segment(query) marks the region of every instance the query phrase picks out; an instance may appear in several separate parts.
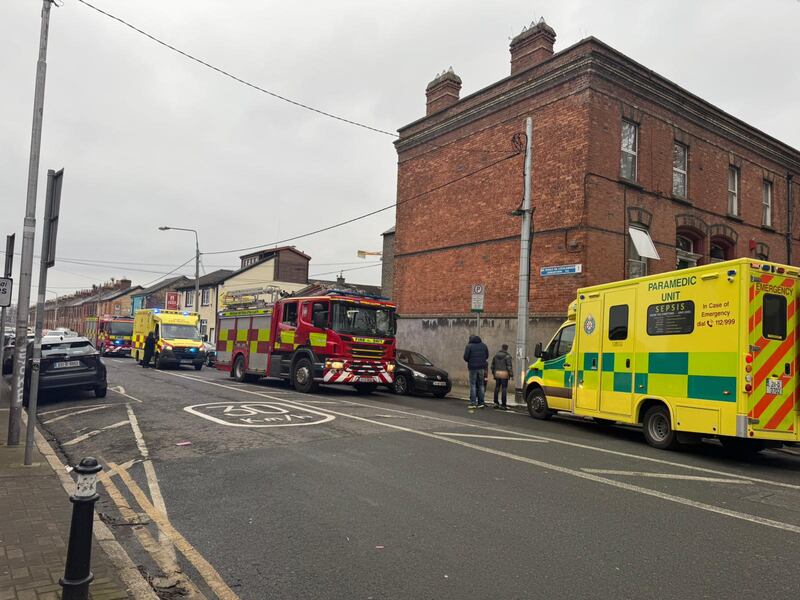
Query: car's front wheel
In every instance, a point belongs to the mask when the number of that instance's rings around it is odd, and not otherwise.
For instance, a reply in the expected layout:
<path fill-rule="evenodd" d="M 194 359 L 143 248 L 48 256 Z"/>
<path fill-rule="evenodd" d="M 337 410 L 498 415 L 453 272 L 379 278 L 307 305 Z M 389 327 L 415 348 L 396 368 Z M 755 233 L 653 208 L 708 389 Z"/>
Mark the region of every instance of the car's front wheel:
<path fill-rule="evenodd" d="M 406 376 L 399 373 L 395 378 L 393 385 L 393 389 L 394 393 L 400 395 L 404 395 L 409 393 L 409 384 L 408 380 Z"/>

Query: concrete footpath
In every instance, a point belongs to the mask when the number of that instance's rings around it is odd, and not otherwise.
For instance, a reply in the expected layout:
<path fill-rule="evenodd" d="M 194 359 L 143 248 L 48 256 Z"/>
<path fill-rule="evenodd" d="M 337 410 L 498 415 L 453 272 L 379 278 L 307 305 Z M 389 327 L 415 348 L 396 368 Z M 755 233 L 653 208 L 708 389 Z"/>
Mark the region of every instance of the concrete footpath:
<path fill-rule="evenodd" d="M 21 438 L 22 444 L 13 448 L 6 445 L 9 410 L 9 391 L 6 382 L 0 381 L 0 491 L 0 600 L 55 600 L 61 597 L 61 588 L 57 580 L 63 575 L 72 507 L 65 486 L 72 485 L 66 471 L 41 435 L 37 435 L 31 466 L 23 466 L 24 450 L 24 424 Z M 135 574 L 128 569 L 136 569 L 102 523 L 95 519 L 95 537 L 92 553 L 92 568 L 95 578 L 90 587 L 90 598 L 97 600 L 112 600 L 141 597 L 136 594 L 138 570 Z M 113 562 L 109 556 L 108 551 L 118 554 Z M 60 475 L 55 468 L 63 471 Z"/>

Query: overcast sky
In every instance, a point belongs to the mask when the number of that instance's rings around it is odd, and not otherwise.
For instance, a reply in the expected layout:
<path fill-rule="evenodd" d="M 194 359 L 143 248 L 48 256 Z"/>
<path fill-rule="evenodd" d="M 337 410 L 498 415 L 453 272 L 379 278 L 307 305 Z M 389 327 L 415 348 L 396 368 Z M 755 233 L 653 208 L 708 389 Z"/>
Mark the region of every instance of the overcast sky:
<path fill-rule="evenodd" d="M 199 229 L 202 252 L 273 243 L 395 202 L 396 154 L 389 136 L 354 127 L 276 100 L 193 63 L 73 0 L 64 0 L 64 6 L 52 9 L 38 207 L 41 219 L 47 169 L 65 168 L 58 256 L 83 262 L 110 261 L 106 266 L 60 262 L 50 272 L 48 288 L 61 293 L 125 275 L 141 285 L 151 282 L 193 256 L 194 241 L 191 233 L 157 231 L 159 224 Z M 721 108 L 794 147 L 800 149 L 800 78 L 794 65 L 800 53 L 800 0 L 541 1 L 501 0 L 467 3 L 462 0 L 247 2 L 232 0 L 93 0 L 96 5 L 177 46 L 262 87 L 332 113 L 391 132 L 424 115 L 425 85 L 450 64 L 463 80 L 462 97 L 509 74 L 508 39 L 541 15 L 557 31 L 556 52 L 591 34 Z M 41 2 L 37 0 L 1 0 L 0 11 L 0 244 L 6 234 L 17 232 L 17 252 L 21 247 Z M 381 249 L 381 233 L 395 223 L 393 209 L 351 225 L 292 243 L 312 257 L 311 275 L 363 266 L 355 252 Z M 380 283 L 379 266 L 344 272 L 349 282 Z M 203 257 L 206 271 L 238 265 L 237 253 Z M 193 275 L 193 262 L 177 272 Z"/>

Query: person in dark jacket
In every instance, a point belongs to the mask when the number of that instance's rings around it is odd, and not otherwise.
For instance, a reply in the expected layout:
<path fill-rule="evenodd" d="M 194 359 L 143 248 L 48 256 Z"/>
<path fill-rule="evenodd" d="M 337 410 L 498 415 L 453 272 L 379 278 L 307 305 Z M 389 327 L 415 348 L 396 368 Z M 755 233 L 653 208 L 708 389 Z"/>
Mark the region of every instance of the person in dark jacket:
<path fill-rule="evenodd" d="M 491 369 L 492 375 L 495 379 L 494 398 L 494 407 L 507 411 L 507 390 L 509 381 L 513 379 L 513 361 L 511 356 L 508 352 L 508 344 L 503 344 L 500 351 L 495 354 L 492 360 Z M 498 402 L 499 391 L 502 391 L 501 399 L 502 403 Z"/>
<path fill-rule="evenodd" d="M 470 390 L 470 401 L 469 408 L 483 408 L 485 405 L 484 401 L 486 369 L 488 365 L 489 353 L 488 348 L 478 335 L 471 335 L 465 349 L 463 358 L 467 364 L 469 374 Z"/>
<path fill-rule="evenodd" d="M 156 342 L 155 337 L 153 332 L 151 331 L 148 335 L 144 343 L 144 355 L 142 361 L 142 366 L 145 368 L 149 368 L 151 359 L 152 359 L 155 349 Z"/>

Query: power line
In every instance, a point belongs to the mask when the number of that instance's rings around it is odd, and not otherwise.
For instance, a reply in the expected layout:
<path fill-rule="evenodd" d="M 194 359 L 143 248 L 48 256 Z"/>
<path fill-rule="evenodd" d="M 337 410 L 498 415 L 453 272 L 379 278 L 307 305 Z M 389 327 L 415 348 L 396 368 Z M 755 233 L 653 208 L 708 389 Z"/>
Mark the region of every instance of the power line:
<path fill-rule="evenodd" d="M 243 79 L 186 52 L 166 42 L 120 18 L 97 7 L 84 0 L 76 0 L 82 4 L 109 18 L 118 22 L 164 47 L 237 82 L 285 102 L 330 118 L 378 133 L 394 137 L 398 137 L 396 133 L 380 129 L 321 110 L 266 89 Z"/>
<path fill-rule="evenodd" d="M 332 225 L 309 232 L 274 242 L 248 247 L 242 248 L 209 252 L 205 252 L 206 255 L 213 255 L 234 253 L 264 248 L 264 249 L 314 235 L 340 227 L 363 219 L 401 205 L 443 188 L 457 182 L 487 170 L 503 162 L 519 155 L 519 152 L 514 153 L 468 173 L 398 202 L 393 203 L 389 205 Z"/>
<path fill-rule="evenodd" d="M 170 271 L 145 284 L 142 284 L 142 287 L 146 289 L 146 288 L 150 286 L 156 282 L 174 273 L 181 268 L 185 266 L 197 257 L 193 256 L 186 261 L 177 267 Z"/>
<path fill-rule="evenodd" d="M 317 277 L 325 275 L 335 274 L 369 268 L 382 264 L 381 261 L 373 264 L 357 267 L 346 269 L 341 269 L 322 273 L 312 274 L 309 275 L 309 278 Z"/>

